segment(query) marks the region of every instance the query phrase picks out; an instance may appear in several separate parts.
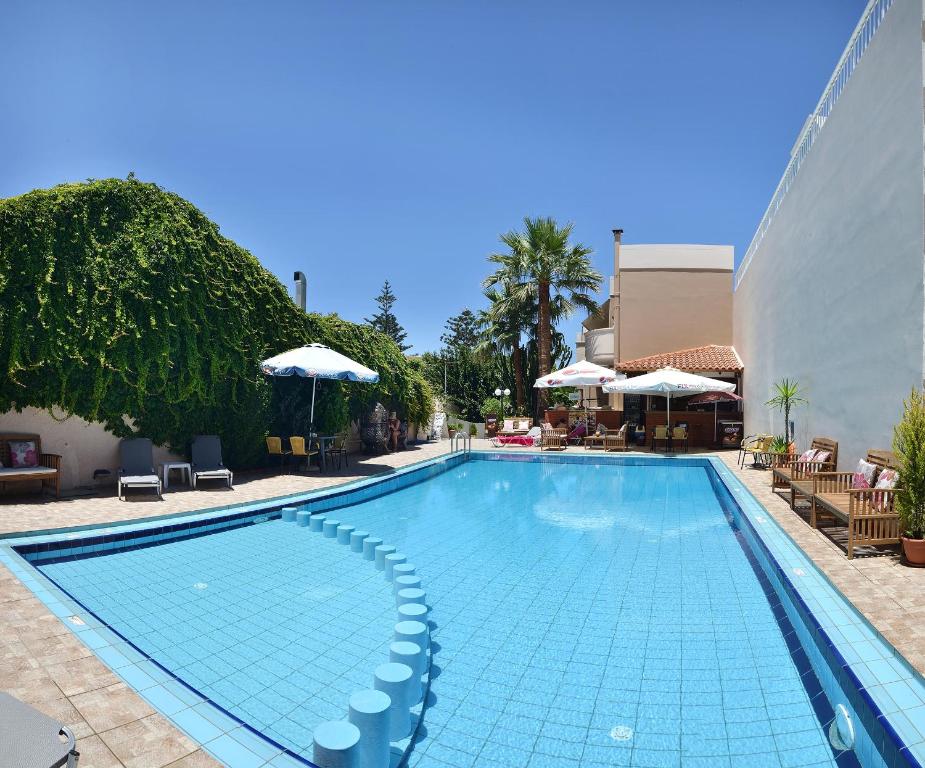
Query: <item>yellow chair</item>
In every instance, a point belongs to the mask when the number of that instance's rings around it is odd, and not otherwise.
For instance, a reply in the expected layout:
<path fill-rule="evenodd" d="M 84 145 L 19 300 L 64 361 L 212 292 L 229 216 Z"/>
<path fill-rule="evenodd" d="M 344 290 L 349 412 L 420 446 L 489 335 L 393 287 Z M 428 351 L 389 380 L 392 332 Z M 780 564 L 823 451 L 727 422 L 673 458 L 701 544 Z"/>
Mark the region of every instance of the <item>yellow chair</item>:
<path fill-rule="evenodd" d="M 277 436 L 268 436 L 266 439 L 267 448 L 269 456 L 278 456 L 279 458 L 281 472 L 283 468 L 286 458 L 291 452 L 282 450 L 282 439 Z"/>
<path fill-rule="evenodd" d="M 290 436 L 289 440 L 291 451 L 291 455 L 298 460 L 305 459 L 305 468 L 307 472 L 312 456 L 318 456 L 319 451 L 315 445 L 311 445 L 307 451 L 305 437 L 299 436 Z"/>
<path fill-rule="evenodd" d="M 652 444 L 653 450 L 657 450 L 658 444 L 659 441 L 663 441 L 667 450 L 669 436 L 668 427 L 665 425 L 658 425 L 654 427 L 653 442 Z"/>
<path fill-rule="evenodd" d="M 685 452 L 689 451 L 688 442 L 688 435 L 687 428 L 682 426 L 673 427 L 672 434 L 672 446 L 683 443 L 685 447 Z"/>

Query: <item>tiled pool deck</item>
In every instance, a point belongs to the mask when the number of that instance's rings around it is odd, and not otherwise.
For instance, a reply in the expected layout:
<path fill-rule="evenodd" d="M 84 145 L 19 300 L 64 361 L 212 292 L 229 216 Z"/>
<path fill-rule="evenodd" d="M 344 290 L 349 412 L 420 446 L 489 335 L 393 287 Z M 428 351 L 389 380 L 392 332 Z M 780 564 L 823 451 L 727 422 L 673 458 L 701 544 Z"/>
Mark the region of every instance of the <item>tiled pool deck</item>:
<path fill-rule="evenodd" d="M 186 766 L 215 765 L 214 761 L 147 704 L 104 665 L 11 574 L 0 565 L 0 689 L 5 689 L 74 727 L 79 742 L 82 766 Z M 767 472 L 735 469 L 736 474 L 776 520 L 870 621 L 922 673 L 925 667 L 925 571 L 902 567 L 895 553 L 847 560 L 843 550 L 827 535 L 813 530 L 779 498 L 771 494 Z M 86 498 L 44 503 L 30 502 L 0 505 L 0 533 L 89 525 L 172 514 L 263 499 L 328 486 L 439 455 L 448 449 L 448 441 L 403 453 L 366 460 L 337 475 L 325 477 L 292 475 L 260 477 L 242 483 L 233 491 L 172 492 L 160 503 L 120 502 L 113 498 Z M 735 451 L 721 456 L 730 469 L 735 466 Z"/>

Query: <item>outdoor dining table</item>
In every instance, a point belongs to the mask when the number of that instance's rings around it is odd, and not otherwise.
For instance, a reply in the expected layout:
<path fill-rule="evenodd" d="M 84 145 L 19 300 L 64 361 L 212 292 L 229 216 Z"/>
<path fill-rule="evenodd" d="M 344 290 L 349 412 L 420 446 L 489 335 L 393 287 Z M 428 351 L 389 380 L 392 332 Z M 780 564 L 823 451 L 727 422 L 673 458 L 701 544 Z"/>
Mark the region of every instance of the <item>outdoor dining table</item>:
<path fill-rule="evenodd" d="M 328 446 L 332 444 L 336 438 L 336 435 L 316 435 L 311 439 L 317 441 L 319 449 L 319 457 L 321 470 L 326 472 L 327 464 L 327 460 L 326 455 Z"/>

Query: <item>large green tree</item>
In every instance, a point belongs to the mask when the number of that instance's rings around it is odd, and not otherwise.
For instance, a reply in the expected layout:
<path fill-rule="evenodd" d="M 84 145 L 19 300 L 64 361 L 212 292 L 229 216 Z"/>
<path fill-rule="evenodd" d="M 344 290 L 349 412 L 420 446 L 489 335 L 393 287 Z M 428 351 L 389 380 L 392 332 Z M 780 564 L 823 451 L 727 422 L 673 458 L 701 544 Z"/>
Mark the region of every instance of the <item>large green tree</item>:
<path fill-rule="evenodd" d="M 375 300 L 379 310 L 372 318 L 366 318 L 365 323 L 387 336 L 395 342 L 403 352 L 412 347 L 403 343 L 407 335 L 392 309 L 397 300 L 389 281 L 385 280 L 380 293 Z"/>
<path fill-rule="evenodd" d="M 526 217 L 523 232 L 511 231 L 501 236 L 501 242 L 508 248 L 508 252 L 493 254 L 488 259 L 499 266 L 484 282 L 485 289 L 500 288 L 509 296 L 510 303 L 527 305 L 534 301 L 537 307 L 536 336 L 538 363 L 538 376 L 544 376 L 552 370 L 553 307 L 557 306 L 562 317 L 567 317 L 580 307 L 590 314 L 597 311 L 597 304 L 592 294 L 599 291 L 603 276 L 592 267 L 589 257 L 593 250 L 580 244 L 571 244 L 572 223 L 560 227 L 554 219 L 548 217 L 534 218 Z M 545 409 L 546 401 L 545 391 L 540 390 L 536 402 L 536 416 L 540 416 Z"/>
<path fill-rule="evenodd" d="M 524 351 L 522 345 L 523 334 L 528 331 L 534 316 L 531 305 L 516 304 L 506 293 L 490 287 L 485 293 L 490 303 L 488 308 L 480 313 L 481 336 L 477 348 L 480 352 L 505 356 L 510 358 L 514 384 L 513 390 L 516 413 L 523 413 L 525 400 L 524 363 Z"/>

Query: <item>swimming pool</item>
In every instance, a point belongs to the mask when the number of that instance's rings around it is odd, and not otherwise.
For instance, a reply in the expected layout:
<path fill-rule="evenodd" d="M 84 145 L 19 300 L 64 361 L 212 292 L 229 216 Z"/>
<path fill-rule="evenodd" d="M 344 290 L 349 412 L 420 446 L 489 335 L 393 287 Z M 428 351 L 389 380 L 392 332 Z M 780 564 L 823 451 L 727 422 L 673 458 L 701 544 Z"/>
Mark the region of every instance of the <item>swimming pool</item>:
<path fill-rule="evenodd" d="M 835 753 L 825 733 L 838 697 L 793 603 L 788 603 L 756 531 L 768 520 L 744 515 L 745 496 L 733 500 L 720 470 L 707 460 L 654 460 L 475 454 L 467 461 L 459 457 L 349 492 L 316 496 L 306 506 L 381 537 L 409 556 L 424 579 L 434 624 L 431 692 L 408 764 L 412 766 L 772 766 L 859 765 L 854 752 Z M 75 541 L 20 547 L 44 575 L 141 652 L 232 716 L 294 755 L 310 757 L 312 728 L 323 720 L 344 717 L 347 695 L 370 684 L 371 669 L 387 657 L 395 613 L 390 584 L 345 549 L 287 523 L 244 511 L 239 526 L 193 536 L 188 528 L 162 532 L 140 549 L 137 529 L 121 541 L 95 542 L 75 552 Z M 864 752 L 864 765 L 888 764 L 896 754 L 881 743 Z M 183 701 L 171 702 L 161 710 L 177 719 Z M 257 759 L 278 759 L 253 747 Z M 144 680 L 127 681 L 145 693 Z"/>

